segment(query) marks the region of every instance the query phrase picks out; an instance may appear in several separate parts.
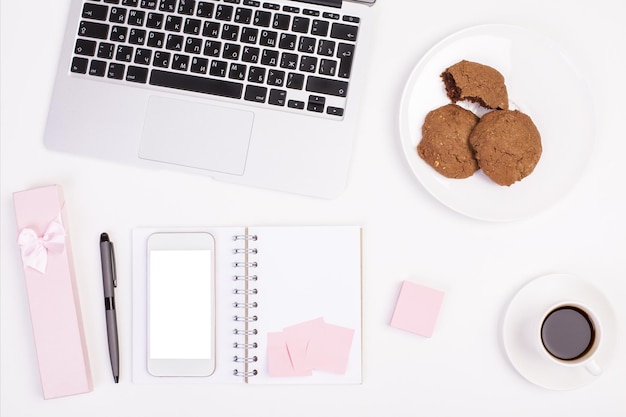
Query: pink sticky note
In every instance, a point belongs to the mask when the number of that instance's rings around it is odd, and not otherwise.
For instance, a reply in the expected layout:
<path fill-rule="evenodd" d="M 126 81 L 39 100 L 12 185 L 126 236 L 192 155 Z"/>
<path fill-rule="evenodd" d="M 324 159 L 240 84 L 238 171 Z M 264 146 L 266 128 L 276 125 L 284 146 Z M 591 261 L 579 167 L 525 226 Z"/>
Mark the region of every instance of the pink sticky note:
<path fill-rule="evenodd" d="M 322 317 L 284 328 L 284 333 L 288 350 L 292 365 L 295 371 L 301 373 L 310 372 L 313 367 L 307 360 L 307 351 L 311 336 L 317 333 L 319 328 L 325 324 Z"/>
<path fill-rule="evenodd" d="M 433 333 L 436 321 L 440 310 L 444 295 L 442 291 L 423 286 L 407 281 L 403 281 L 400 292 L 390 324 L 391 326 L 427 337 L 431 337 Z"/>
<path fill-rule="evenodd" d="M 323 325 L 314 328 L 315 332 L 311 335 L 306 354 L 306 360 L 314 369 L 339 374 L 345 374 L 347 367 L 354 333 L 353 329 L 326 323 L 321 324 Z"/>
<path fill-rule="evenodd" d="M 303 376 L 310 375 L 310 371 L 306 373 L 299 372 L 293 369 L 287 348 L 286 338 L 283 332 L 269 332 L 267 335 L 267 355 L 268 373 L 270 377 L 282 377 Z"/>

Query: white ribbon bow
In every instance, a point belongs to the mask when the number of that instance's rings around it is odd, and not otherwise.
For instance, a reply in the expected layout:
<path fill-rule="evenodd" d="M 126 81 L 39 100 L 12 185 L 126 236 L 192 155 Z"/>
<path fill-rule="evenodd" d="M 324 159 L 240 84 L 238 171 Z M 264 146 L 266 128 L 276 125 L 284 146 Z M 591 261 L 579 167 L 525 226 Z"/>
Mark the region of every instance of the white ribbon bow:
<path fill-rule="evenodd" d="M 50 223 L 47 228 L 42 237 L 39 237 L 33 229 L 27 228 L 22 229 L 18 237 L 18 243 L 19 244 L 24 267 L 30 267 L 42 273 L 45 272 L 47 265 L 48 251 L 55 253 L 62 253 L 65 246 L 65 230 L 58 217 Z"/>

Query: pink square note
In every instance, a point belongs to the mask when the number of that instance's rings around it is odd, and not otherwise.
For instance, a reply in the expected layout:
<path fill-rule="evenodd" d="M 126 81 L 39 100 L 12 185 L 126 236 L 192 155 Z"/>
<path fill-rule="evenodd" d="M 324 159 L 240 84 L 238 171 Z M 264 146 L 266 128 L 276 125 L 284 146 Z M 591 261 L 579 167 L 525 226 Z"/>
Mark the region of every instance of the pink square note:
<path fill-rule="evenodd" d="M 444 293 L 441 291 L 420 285 L 407 281 L 403 281 L 400 292 L 390 324 L 391 326 L 427 337 L 431 337 L 433 333 L 436 321 L 443 301 Z"/>

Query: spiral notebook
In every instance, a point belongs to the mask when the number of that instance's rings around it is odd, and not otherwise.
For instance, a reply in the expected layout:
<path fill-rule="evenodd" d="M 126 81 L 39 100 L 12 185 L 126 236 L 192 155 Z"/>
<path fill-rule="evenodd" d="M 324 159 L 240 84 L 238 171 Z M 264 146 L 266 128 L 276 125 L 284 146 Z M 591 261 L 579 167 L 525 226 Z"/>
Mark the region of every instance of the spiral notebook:
<path fill-rule="evenodd" d="M 361 384 L 361 264 L 362 230 L 359 226 L 319 226 L 271 227 L 141 228 L 133 230 L 133 312 L 132 379 L 134 383 L 239 383 L 262 384 Z M 209 377 L 154 377 L 147 370 L 146 248 L 148 237 L 155 232 L 208 232 L 215 238 L 216 358 L 215 372 Z"/>

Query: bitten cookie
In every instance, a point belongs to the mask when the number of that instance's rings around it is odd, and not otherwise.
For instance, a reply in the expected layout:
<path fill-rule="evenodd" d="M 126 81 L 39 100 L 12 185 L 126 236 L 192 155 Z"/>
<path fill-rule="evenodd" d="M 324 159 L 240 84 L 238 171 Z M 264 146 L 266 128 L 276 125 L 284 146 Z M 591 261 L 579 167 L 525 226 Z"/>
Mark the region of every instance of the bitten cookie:
<path fill-rule="evenodd" d="M 517 110 L 495 110 L 483 116 L 472 132 L 469 138 L 470 144 L 474 150 L 478 164 L 485 174 L 495 182 L 500 185 L 508 186 L 532 173 L 540 158 L 542 151 L 542 147 L 540 133 L 529 116 Z"/>
<path fill-rule="evenodd" d="M 422 138 L 417 147 L 418 155 L 439 173 L 449 178 L 466 178 L 470 176 L 479 168 L 468 142 L 470 134 L 480 119 L 470 111 L 453 104 L 448 104 L 429 112 L 426 117 L 422 129 Z"/>
<path fill-rule="evenodd" d="M 500 72 L 493 68 L 483 64 L 462 60 L 445 70 L 441 75 L 448 97 L 454 102 L 466 100 L 477 103 L 486 108 L 508 110 L 508 95 L 503 76 Z"/>

